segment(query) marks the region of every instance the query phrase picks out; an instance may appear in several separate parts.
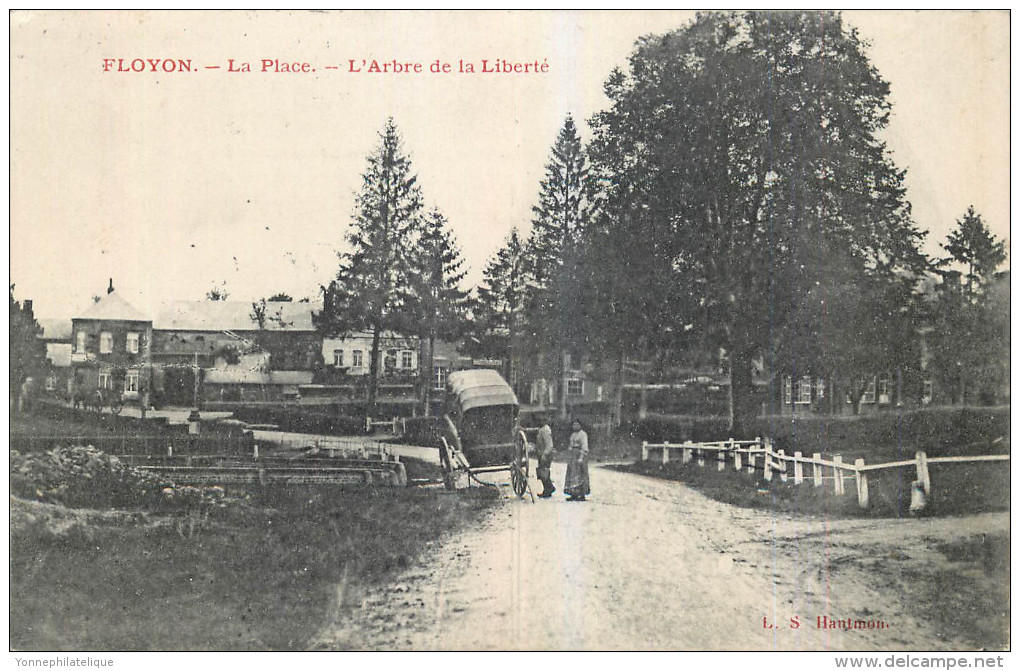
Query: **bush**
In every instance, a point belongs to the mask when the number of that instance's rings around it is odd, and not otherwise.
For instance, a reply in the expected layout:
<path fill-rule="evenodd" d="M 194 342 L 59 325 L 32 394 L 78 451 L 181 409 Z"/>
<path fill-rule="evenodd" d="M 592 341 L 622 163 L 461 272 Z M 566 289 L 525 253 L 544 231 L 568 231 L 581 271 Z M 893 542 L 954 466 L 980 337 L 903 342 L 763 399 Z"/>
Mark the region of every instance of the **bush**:
<path fill-rule="evenodd" d="M 90 446 L 59 447 L 41 454 L 23 454 L 13 450 L 10 455 L 11 469 L 11 493 L 18 497 L 77 508 L 129 508 L 140 507 L 165 510 L 188 509 L 225 503 L 225 491 L 219 487 L 178 487 L 146 471 L 130 467 L 117 458 Z"/>

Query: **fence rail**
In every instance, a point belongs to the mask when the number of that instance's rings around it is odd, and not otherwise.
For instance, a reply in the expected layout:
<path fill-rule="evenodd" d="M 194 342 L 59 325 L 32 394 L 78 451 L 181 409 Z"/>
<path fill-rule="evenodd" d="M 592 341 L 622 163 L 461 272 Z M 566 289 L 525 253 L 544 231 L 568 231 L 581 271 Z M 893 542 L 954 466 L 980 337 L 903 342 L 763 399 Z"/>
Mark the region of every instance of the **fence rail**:
<path fill-rule="evenodd" d="M 670 463 L 672 452 L 680 450 L 681 463 L 689 463 L 696 459 L 699 466 L 704 466 L 706 453 L 715 452 L 718 471 L 724 471 L 728 461 L 732 461 L 733 469 L 739 471 L 743 468 L 743 457 L 747 458 L 747 473 L 754 473 L 757 469 L 757 457 L 762 456 L 763 478 L 770 482 L 777 471 L 782 482 L 787 482 L 790 476 L 788 465 L 792 464 L 792 475 L 795 486 L 805 482 L 804 465 L 811 466 L 810 479 L 814 487 L 823 487 L 826 481 L 832 482 L 835 495 L 844 495 L 846 490 L 846 478 L 855 479 L 859 506 L 866 509 L 870 505 L 868 479 L 868 472 L 890 469 L 916 467 L 916 478 L 912 484 L 910 511 L 917 512 L 925 507 L 931 492 L 931 482 L 928 465 L 937 464 L 1010 461 L 1010 454 L 937 457 L 929 458 L 925 451 L 917 451 L 914 459 L 866 465 L 864 459 L 858 457 L 853 464 L 844 462 L 841 455 L 833 455 L 831 460 L 823 459 L 820 452 L 806 458 L 799 450 L 788 456 L 783 449 L 774 450 L 771 438 L 759 438 L 752 440 L 733 440 L 698 443 L 688 441 L 681 443 L 642 443 L 642 461 L 649 461 L 652 452 L 660 452 L 662 464 Z"/>

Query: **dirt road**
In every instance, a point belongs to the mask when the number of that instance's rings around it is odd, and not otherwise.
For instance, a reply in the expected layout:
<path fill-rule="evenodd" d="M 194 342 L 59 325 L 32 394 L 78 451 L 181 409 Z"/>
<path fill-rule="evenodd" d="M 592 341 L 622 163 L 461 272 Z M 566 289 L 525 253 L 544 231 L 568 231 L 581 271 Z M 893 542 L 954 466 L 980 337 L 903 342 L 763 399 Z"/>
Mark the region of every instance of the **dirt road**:
<path fill-rule="evenodd" d="M 410 569 L 396 582 L 359 595 L 338 588 L 338 603 L 315 640 L 319 649 L 506 650 L 850 650 L 973 649 L 976 645 L 934 624 L 927 604 L 916 600 L 909 578 L 914 567 L 954 569 L 949 560 L 931 545 L 975 534 L 1009 534 L 1007 513 L 965 518 L 917 520 L 858 520 L 792 519 L 712 501 L 679 483 L 592 468 L 592 497 L 585 503 L 567 502 L 558 494 L 551 500 L 509 501 L 496 509 L 481 528 L 449 538 L 433 550 L 428 565 Z M 818 628 L 818 619 L 862 621 L 864 629 Z M 562 483 L 562 465 L 553 478 Z"/>

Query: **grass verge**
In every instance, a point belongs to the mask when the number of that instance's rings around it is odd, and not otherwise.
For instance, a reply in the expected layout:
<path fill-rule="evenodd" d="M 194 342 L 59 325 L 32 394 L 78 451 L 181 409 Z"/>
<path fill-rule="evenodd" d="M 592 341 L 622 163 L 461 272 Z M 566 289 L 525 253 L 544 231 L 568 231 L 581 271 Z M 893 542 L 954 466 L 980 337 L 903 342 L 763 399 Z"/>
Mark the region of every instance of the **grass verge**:
<path fill-rule="evenodd" d="M 427 546 L 451 530 L 474 521 L 499 497 L 481 488 L 450 496 L 438 490 L 375 488 L 340 489 L 334 486 L 279 486 L 260 489 L 226 507 L 168 517 L 136 512 L 84 510 L 12 499 L 10 567 L 10 647 L 16 650 L 299 650 L 305 648 L 334 606 L 339 584 L 380 581 L 421 559 Z"/>
<path fill-rule="evenodd" d="M 610 467 L 618 470 L 682 482 L 713 499 L 742 507 L 771 510 L 784 513 L 842 518 L 861 517 L 902 517 L 910 515 L 911 489 L 914 473 L 912 469 L 892 469 L 869 474 L 869 509 L 859 508 L 855 478 L 845 478 L 845 494 L 835 495 L 832 480 L 826 480 L 823 487 L 813 488 L 809 475 L 802 485 L 794 485 L 792 475 L 785 484 L 775 472 L 771 482 L 764 481 L 760 469 L 752 474 L 743 469 L 737 473 L 728 465 L 725 471 L 717 471 L 714 462 L 701 466 L 695 464 L 639 462 L 631 464 Z M 995 462 L 965 464 L 935 464 L 930 467 L 932 490 L 923 514 L 936 516 L 971 514 L 1009 509 L 1010 489 L 1009 469 L 1007 464 Z"/>

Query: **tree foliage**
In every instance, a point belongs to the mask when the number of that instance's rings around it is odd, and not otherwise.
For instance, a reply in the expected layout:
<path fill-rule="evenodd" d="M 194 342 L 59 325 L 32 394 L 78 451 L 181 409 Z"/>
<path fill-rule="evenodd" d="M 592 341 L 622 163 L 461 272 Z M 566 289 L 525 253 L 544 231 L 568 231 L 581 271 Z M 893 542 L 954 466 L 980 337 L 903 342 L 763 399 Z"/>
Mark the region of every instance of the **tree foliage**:
<path fill-rule="evenodd" d="M 37 377 L 44 372 L 46 361 L 46 345 L 39 337 L 42 333 L 42 328 L 35 319 L 30 309 L 26 309 L 14 296 L 15 284 L 9 284 L 9 376 L 11 393 L 16 395 L 22 382 L 28 377 Z"/>
<path fill-rule="evenodd" d="M 1008 276 L 999 277 L 996 272 L 1006 259 L 1005 244 L 994 236 L 971 206 L 942 246 L 950 254 L 938 264 L 944 269 L 958 267 L 966 271 L 940 270 L 941 280 L 930 316 L 932 330 L 928 337 L 932 367 L 939 379 L 940 386 L 953 403 L 995 403 L 1001 386 L 1008 384 L 1008 367 L 1010 336 Z"/>
<path fill-rule="evenodd" d="M 949 256 L 941 260 L 939 265 L 943 267 L 958 266 L 967 269 L 963 276 L 962 289 L 971 301 L 977 301 L 991 283 L 997 270 L 1006 259 L 1005 243 L 992 234 L 980 215 L 970 206 L 962 219 L 958 220 L 956 229 L 949 234 L 947 240 L 942 246 Z"/>
<path fill-rule="evenodd" d="M 422 194 L 394 121 L 390 117 L 379 137 L 379 145 L 367 158 L 367 167 L 362 176 L 362 186 L 358 194 L 351 228 L 346 237 L 351 251 L 340 254 L 340 267 L 335 280 L 323 289 L 324 309 L 316 319 L 317 329 L 328 335 L 368 330 L 373 336 L 370 365 L 369 406 L 375 406 L 378 385 L 380 340 L 383 332 L 406 333 L 414 331 L 411 286 L 411 249 L 423 205 Z"/>
<path fill-rule="evenodd" d="M 725 347 L 731 368 L 731 423 L 738 434 L 756 410 L 751 371 L 753 357 L 768 355 L 808 294 L 868 276 L 890 278 L 896 272 L 925 266 L 917 247 L 922 235 L 913 225 L 904 195 L 903 173 L 894 166 L 877 134 L 887 125 L 889 87 L 865 57 L 866 44 L 832 12 L 704 13 L 679 31 L 641 39 L 626 71 L 614 71 L 605 87 L 612 106 L 593 120 L 595 135 L 592 153 L 602 192 L 601 256 L 610 277 L 626 280 L 615 288 L 612 279 L 599 283 L 606 310 L 629 342 L 642 332 L 694 332 Z"/>
<path fill-rule="evenodd" d="M 427 344 L 426 360 L 420 363 L 423 396 L 427 409 L 432 386 L 431 377 L 436 339 L 455 340 L 463 334 L 466 322 L 469 293 L 460 287 L 466 272 L 460 250 L 446 218 L 438 208 L 433 208 L 421 221 L 420 228 L 411 258 L 411 320 L 417 324 L 416 334 Z"/>
<path fill-rule="evenodd" d="M 524 245 L 516 226 L 509 233 L 504 243 L 489 259 L 483 271 L 483 281 L 478 287 L 473 313 L 473 324 L 475 343 L 475 353 L 488 357 L 508 361 L 513 358 L 512 343 L 517 343 L 523 333 L 526 283 Z"/>

